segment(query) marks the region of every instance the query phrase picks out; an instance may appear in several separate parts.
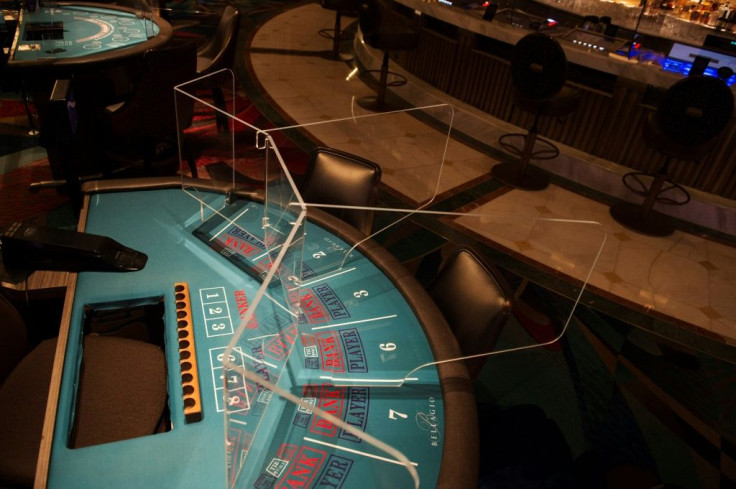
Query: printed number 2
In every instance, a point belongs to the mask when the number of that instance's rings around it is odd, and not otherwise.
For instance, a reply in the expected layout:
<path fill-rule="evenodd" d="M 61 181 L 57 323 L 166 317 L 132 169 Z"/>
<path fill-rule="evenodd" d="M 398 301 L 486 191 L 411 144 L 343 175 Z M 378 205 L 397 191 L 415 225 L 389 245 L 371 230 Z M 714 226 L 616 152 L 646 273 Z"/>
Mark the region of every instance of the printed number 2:
<path fill-rule="evenodd" d="M 403 419 L 407 419 L 408 415 L 391 409 L 389 411 L 389 418 L 395 420 L 397 419 L 397 416 Z"/>

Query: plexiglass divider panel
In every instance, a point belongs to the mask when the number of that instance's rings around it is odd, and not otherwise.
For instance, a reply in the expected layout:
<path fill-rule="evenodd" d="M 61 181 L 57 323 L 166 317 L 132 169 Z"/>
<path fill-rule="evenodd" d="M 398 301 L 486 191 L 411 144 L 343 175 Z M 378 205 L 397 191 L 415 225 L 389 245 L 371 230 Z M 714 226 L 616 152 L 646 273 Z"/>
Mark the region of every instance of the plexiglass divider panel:
<path fill-rule="evenodd" d="M 241 99 L 236 92 L 236 81 L 234 73 L 226 69 L 195 79 L 174 88 L 178 124 L 180 172 L 183 191 L 201 202 L 204 218 L 221 210 L 212 203 L 212 190 L 217 190 L 228 195 L 226 201 L 239 194 L 264 194 L 266 175 L 265 156 L 257 141 L 259 129 L 241 117 L 247 102 Z M 196 167 L 200 162 L 201 168 Z"/>
<path fill-rule="evenodd" d="M 324 484 L 337 485 L 348 476 L 362 486 L 379 488 L 435 486 L 442 461 L 442 428 L 445 415 L 441 379 L 444 364 L 462 362 L 467 358 L 458 350 L 437 351 L 430 340 L 432 326 L 421 321 L 419 312 L 394 280 L 394 272 L 376 256 L 374 239 L 404 223 L 435 219 L 452 228 L 461 228 L 526 260 L 538 262 L 575 284 L 576 295 L 557 314 L 555 338 L 496 351 L 482 351 L 473 356 L 489 356 L 547 345 L 562 336 L 590 276 L 606 236 L 598 223 L 560 218 L 542 219 L 511 208 L 479 206 L 468 212 L 446 212 L 434 206 L 438 195 L 462 184 L 465 169 L 453 161 L 463 150 L 452 135 L 453 109 L 446 104 L 280 128 L 260 129 L 245 120 L 237 106 L 217 107 L 207 98 L 214 85 L 233 92 L 226 100 L 235 100 L 233 74 L 224 72 L 177 87 L 177 103 L 194 103 L 195 122 L 182 145 L 182 190 L 200 203 L 202 223 L 195 234 L 258 283 L 258 290 L 222 356 L 225 450 L 228 488 Z M 377 163 L 382 170 L 381 188 L 390 198 L 366 206 L 306 198 L 292 172 L 294 162 L 287 150 L 294 141 L 307 139 L 315 147 L 325 147 Z M 343 221 L 344 212 L 372 212 L 377 225 L 365 235 Z M 187 156 L 200 135 L 208 140 L 195 154 L 207 162 L 206 174 L 195 180 Z M 223 119 L 216 134 L 198 135 L 197 117 Z"/>

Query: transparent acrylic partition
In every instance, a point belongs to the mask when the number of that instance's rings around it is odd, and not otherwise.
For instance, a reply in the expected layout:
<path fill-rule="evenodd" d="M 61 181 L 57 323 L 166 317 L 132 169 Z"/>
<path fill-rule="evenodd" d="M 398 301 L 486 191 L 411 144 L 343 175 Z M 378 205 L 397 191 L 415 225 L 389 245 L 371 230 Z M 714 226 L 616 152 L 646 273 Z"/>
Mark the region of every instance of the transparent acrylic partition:
<path fill-rule="evenodd" d="M 204 170 L 190 167 L 186 155 L 193 140 L 182 144 L 182 189 L 200 202 L 202 224 L 198 229 L 200 236 L 256 282 L 258 290 L 223 356 L 227 488 L 325 485 L 339 487 L 349 478 L 356 487 L 435 487 L 443 458 L 444 419 L 456 409 L 445 401 L 440 382 L 448 364 L 465 361 L 456 349 L 436 349 L 434 328 L 446 326 L 419 322 L 415 303 L 400 292 L 391 266 L 384 263 L 373 239 L 408 222 L 422 226 L 426 220 L 438 221 L 449 228 L 461 228 L 523 260 L 536 261 L 573 283 L 578 295 L 563 304 L 556 338 L 478 354 L 488 356 L 542 346 L 562 336 L 599 255 L 606 235 L 597 223 L 558 217 L 544 219 L 510 210 L 484 206 L 462 213 L 446 212 L 434 206 L 436 196 L 466 183 L 467 150 L 452 135 L 453 109 L 440 105 L 283 128 L 259 128 L 245 117 L 245 108 L 216 106 L 209 96 L 214 85 L 226 91 L 235 86 L 229 72 L 177 86 L 177 106 L 183 110 L 192 103 L 196 122 L 187 132 L 196 142 L 198 118 L 221 118 L 225 122 L 200 153 L 212 163 Z M 382 167 L 382 200 L 367 207 L 313 202 L 303 198 L 292 174 L 306 165 L 292 149 L 301 140 L 377 162 Z M 346 211 L 373 212 L 377 225 L 368 237 L 338 219 Z"/>
<path fill-rule="evenodd" d="M 250 196 L 264 193 L 267 180 L 280 177 L 281 169 L 277 162 L 266 163 L 267 154 L 263 150 L 264 140 L 256 126 L 246 120 L 248 113 L 247 101 L 242 101 L 236 92 L 236 79 L 232 70 L 224 69 L 209 75 L 192 80 L 176 87 L 174 91 L 177 119 L 179 123 L 179 144 L 181 165 L 182 189 L 203 204 L 203 218 L 210 214 L 219 212 L 235 195 Z M 227 193 L 228 198 L 224 201 L 213 198 L 210 192 L 216 188 Z M 201 170 L 194 165 L 197 161 L 205 164 Z M 269 170 L 273 170 L 273 175 L 269 174 Z"/>

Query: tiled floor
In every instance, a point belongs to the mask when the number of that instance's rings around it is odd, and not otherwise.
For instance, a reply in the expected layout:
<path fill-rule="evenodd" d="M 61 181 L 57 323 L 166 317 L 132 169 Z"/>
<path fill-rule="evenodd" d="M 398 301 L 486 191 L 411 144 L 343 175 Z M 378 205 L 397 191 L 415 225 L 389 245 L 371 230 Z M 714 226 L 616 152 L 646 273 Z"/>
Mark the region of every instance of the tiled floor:
<path fill-rule="evenodd" d="M 708 196 L 696 195 L 690 210 L 700 215 L 713 211 L 725 228 L 720 230 L 720 240 L 680 230 L 665 238 L 648 237 L 625 229 L 609 216 L 608 205 L 570 190 L 581 186 L 553 185 L 541 192 L 528 192 L 508 189 L 495 192 L 463 208 L 471 215 L 458 218 L 455 225 L 463 227 L 468 233 L 487 238 L 529 259 L 580 280 L 585 280 L 592 265 L 588 289 L 603 297 L 727 345 L 736 345 L 736 239 L 729 243 L 730 223 L 736 216 L 736 203 L 711 200 Z M 328 59 L 325 55 L 332 43 L 318 34 L 319 29 L 332 27 L 335 14 L 314 3 L 288 10 L 269 21 L 255 33 L 247 53 L 255 80 L 273 104 L 297 124 L 312 124 L 309 130 L 324 144 L 360 154 L 384 165 L 384 185 L 418 203 L 431 197 L 443 163 L 438 191 L 445 196 L 477 181 L 490 179 L 490 168 L 498 162 L 498 148 L 483 152 L 451 139 L 444 153 L 445 133 L 432 128 L 406 113 L 381 114 L 371 120 L 360 117 L 372 113 L 359 107 L 357 99 L 375 93 L 351 72 L 356 64 Z M 469 125 L 486 134 L 483 141 L 493 141 L 510 126 L 459 105 L 410 77 L 408 84 L 400 89 L 401 96 L 431 104 L 453 104 L 429 110 L 443 120 L 452 116 L 455 128 Z M 561 157 L 544 164 L 552 172 L 564 166 L 567 178 L 578 175 L 577 183 L 599 190 L 619 186 L 623 169 L 565 148 Z M 373 69 L 380 62 L 378 55 L 359 43 L 342 47 L 346 52 L 356 48 L 356 58 Z M 500 226 L 488 223 L 511 218 L 516 224 Z M 372 143 L 365 144 L 367 132 Z"/>

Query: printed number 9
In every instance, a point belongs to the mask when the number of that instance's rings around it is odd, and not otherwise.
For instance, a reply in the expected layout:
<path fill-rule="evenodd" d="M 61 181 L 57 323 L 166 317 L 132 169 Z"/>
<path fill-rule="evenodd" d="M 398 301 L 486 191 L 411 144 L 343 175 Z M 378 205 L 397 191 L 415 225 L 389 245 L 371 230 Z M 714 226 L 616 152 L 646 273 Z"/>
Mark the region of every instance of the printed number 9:
<path fill-rule="evenodd" d="M 396 344 L 394 343 L 381 343 L 379 346 L 380 349 L 384 351 L 392 351 L 396 349 Z"/>

